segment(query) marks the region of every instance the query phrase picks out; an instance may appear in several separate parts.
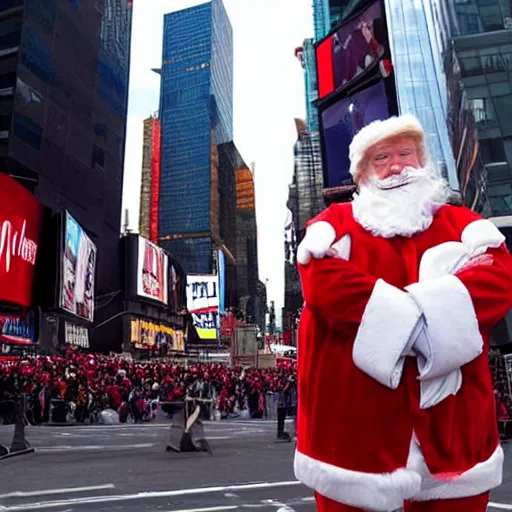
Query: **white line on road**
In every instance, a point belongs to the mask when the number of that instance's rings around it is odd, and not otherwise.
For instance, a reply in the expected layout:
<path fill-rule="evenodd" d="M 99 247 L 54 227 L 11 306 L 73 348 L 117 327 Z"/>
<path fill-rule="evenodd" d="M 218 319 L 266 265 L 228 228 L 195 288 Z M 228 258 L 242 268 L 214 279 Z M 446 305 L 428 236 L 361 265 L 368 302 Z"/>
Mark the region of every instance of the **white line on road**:
<path fill-rule="evenodd" d="M 12 492 L 5 494 L 0 495 L 0 499 L 18 498 L 40 496 L 51 495 L 55 494 L 78 493 L 90 491 L 95 491 L 115 488 L 115 484 L 109 483 L 111 484 L 97 485 L 98 486 L 79 487 L 56 489 L 52 489 L 33 491 L 23 492 L 25 491 L 18 491 Z"/>
<path fill-rule="evenodd" d="M 489 508 L 493 509 L 508 510 L 512 510 L 512 504 L 504 504 L 493 502 L 489 502 L 488 507 Z"/>
<path fill-rule="evenodd" d="M 230 492 L 287 487 L 301 485 L 300 481 L 284 481 L 282 482 L 269 482 L 223 486 L 202 488 L 184 489 L 168 491 L 143 492 L 135 494 L 117 495 L 108 495 L 92 497 L 74 498 L 69 499 L 35 503 L 31 503 L 11 506 L 6 508 L 6 512 L 15 512 L 39 510 L 53 508 L 63 507 L 71 505 L 93 504 L 163 498 L 191 495 L 197 495 L 224 492 Z"/>
<path fill-rule="evenodd" d="M 234 510 L 239 508 L 239 506 L 216 506 L 218 507 L 199 508 L 191 509 L 187 509 L 168 511 L 169 512 L 217 512 L 221 511 Z"/>
<path fill-rule="evenodd" d="M 70 445 L 66 446 L 62 445 L 43 447 L 36 447 L 36 452 L 43 453 L 77 452 L 104 450 L 106 451 L 132 449 L 142 449 L 154 447 L 156 443 L 142 443 L 138 444 L 112 445 L 82 445 L 72 446 Z"/>

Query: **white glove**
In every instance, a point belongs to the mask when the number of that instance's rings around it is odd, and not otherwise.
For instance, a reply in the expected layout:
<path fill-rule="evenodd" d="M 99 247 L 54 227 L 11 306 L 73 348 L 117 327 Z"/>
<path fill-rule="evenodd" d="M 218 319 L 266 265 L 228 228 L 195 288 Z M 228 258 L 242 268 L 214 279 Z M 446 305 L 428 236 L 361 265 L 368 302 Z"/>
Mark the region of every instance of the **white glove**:
<path fill-rule="evenodd" d="M 451 395 L 456 395 L 460 389 L 462 384 L 462 374 L 459 368 L 438 377 L 430 378 L 429 373 L 436 355 L 432 353 L 432 344 L 427 327 L 422 321 L 420 327 L 417 331 L 413 351 L 417 357 L 417 361 L 421 391 L 420 408 L 425 409 L 432 407 Z"/>
<path fill-rule="evenodd" d="M 334 241 L 336 236 L 334 228 L 327 222 L 323 221 L 319 221 L 312 224 L 307 230 L 304 238 L 298 247 L 297 258 L 298 263 L 305 265 L 309 263 L 312 256 L 316 259 L 321 259 L 326 256 L 327 253 Z"/>
<path fill-rule="evenodd" d="M 330 256 L 334 258 L 342 259 L 348 261 L 350 260 L 351 250 L 351 236 L 348 234 L 346 234 L 331 246 L 331 247 L 327 253 L 327 256 Z"/>

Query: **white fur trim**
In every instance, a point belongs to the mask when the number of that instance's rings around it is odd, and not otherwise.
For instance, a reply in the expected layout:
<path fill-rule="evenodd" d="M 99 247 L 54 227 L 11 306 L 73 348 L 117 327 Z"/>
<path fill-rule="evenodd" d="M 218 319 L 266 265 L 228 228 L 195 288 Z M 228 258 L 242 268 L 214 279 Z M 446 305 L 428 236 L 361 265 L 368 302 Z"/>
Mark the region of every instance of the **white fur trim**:
<path fill-rule="evenodd" d="M 368 149 L 381 141 L 404 134 L 415 134 L 421 137 L 422 144 L 424 144 L 424 131 L 419 121 L 412 115 L 407 114 L 398 117 L 394 116 L 384 120 L 378 120 L 371 123 L 361 129 L 354 137 L 349 148 L 349 155 L 351 163 L 350 171 L 356 183 L 360 177 L 361 171 L 360 166 Z"/>
<path fill-rule="evenodd" d="M 350 234 L 346 234 L 331 246 L 332 248 L 336 250 L 338 254 L 336 258 L 347 260 L 347 262 L 350 258 L 351 252 L 351 242 L 352 242 Z"/>
<path fill-rule="evenodd" d="M 462 385 L 462 373 L 460 369 L 457 369 L 444 376 L 443 376 L 429 380 L 422 380 L 420 383 L 420 409 L 427 409 L 438 404 L 451 395 L 456 395 Z"/>
<path fill-rule="evenodd" d="M 392 389 L 396 389 L 400 383 L 405 357 L 410 352 L 408 348 L 413 344 L 416 337 L 414 333 L 418 327 L 421 316 L 421 312 L 414 300 L 409 294 L 379 279 L 376 283 L 365 309 L 356 337 L 353 348 L 353 361 L 358 368 L 380 383 Z"/>
<path fill-rule="evenodd" d="M 458 270 L 472 258 L 483 254 L 490 248 L 498 248 L 506 239 L 499 230 L 489 221 L 484 219 L 480 219 L 469 224 L 463 231 L 461 237 L 461 242 L 452 241 L 443 243 L 433 247 L 427 250 L 422 257 L 420 264 L 419 277 L 420 282 L 435 279 L 442 276 L 456 273 Z"/>
<path fill-rule="evenodd" d="M 488 491 L 501 485 L 504 459 L 503 451 L 500 444 L 487 460 L 477 464 L 470 469 L 455 478 L 437 478 L 430 473 L 426 464 L 420 446 L 414 436 L 406 468 L 419 474 L 422 481 L 420 491 L 413 497 L 413 501 L 427 501 L 441 499 L 452 499 L 476 496 Z"/>
<path fill-rule="evenodd" d="M 485 247 L 485 251 L 489 248 L 497 248 L 501 246 L 505 240 L 505 236 L 501 233 L 497 227 L 489 221 L 484 219 L 480 219 L 469 224 L 463 231 L 461 237 L 462 242 L 467 246 L 472 253 Z"/>
<path fill-rule="evenodd" d="M 419 282 L 430 281 L 448 275 L 454 274 L 458 268 L 469 260 L 470 255 L 470 251 L 466 245 L 460 242 L 450 241 L 432 247 L 426 251 L 421 258 L 419 270 Z"/>
<path fill-rule="evenodd" d="M 358 508 L 387 512 L 403 507 L 404 500 L 409 499 L 419 491 L 421 483 L 421 477 L 415 472 L 402 467 L 390 473 L 369 473 L 347 470 L 312 458 L 296 450 L 294 464 L 295 475 L 297 479 L 323 496 L 335 501 Z"/>
<path fill-rule="evenodd" d="M 479 330 L 478 322 L 470 294 L 462 282 L 456 276 L 448 275 L 431 281 L 413 284 L 406 288 L 417 303 L 424 315 L 429 336 L 421 338 L 425 342 L 423 347 L 416 347 L 423 357 L 418 356 L 417 362 L 420 373 L 420 379 L 430 379 L 446 375 L 468 363 L 480 355 L 483 350 L 483 340 Z"/>
<path fill-rule="evenodd" d="M 335 230 L 329 222 L 319 221 L 312 224 L 308 227 L 304 238 L 298 247 L 297 256 L 297 262 L 303 265 L 307 265 L 312 257 L 319 259 L 323 258 L 334 241 L 336 236 Z"/>

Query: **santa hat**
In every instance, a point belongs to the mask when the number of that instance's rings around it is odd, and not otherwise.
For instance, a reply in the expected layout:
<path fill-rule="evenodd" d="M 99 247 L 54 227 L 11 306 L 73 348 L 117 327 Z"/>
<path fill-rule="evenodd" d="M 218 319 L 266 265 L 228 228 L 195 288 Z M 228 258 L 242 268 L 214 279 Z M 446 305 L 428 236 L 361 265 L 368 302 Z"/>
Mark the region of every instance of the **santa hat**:
<path fill-rule="evenodd" d="M 407 114 L 398 117 L 394 116 L 384 120 L 378 120 L 371 123 L 362 128 L 354 137 L 349 148 L 349 155 L 351 163 L 350 168 L 350 172 L 356 184 L 361 176 L 364 170 L 363 166 L 365 157 L 368 150 L 376 144 L 393 137 L 408 135 L 412 136 L 418 139 L 419 149 L 420 156 L 425 156 L 425 133 L 419 121 L 412 115 Z M 426 162 L 421 162 L 423 166 Z"/>

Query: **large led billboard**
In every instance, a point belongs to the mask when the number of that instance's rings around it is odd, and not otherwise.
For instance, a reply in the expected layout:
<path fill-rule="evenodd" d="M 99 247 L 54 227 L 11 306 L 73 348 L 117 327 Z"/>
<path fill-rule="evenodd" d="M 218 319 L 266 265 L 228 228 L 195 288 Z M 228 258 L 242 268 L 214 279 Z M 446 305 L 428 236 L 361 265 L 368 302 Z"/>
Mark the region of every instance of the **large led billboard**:
<path fill-rule="evenodd" d="M 0 300 L 26 307 L 31 305 L 34 275 L 40 235 L 43 210 L 39 201 L 19 183 L 4 173 L 0 173 Z"/>
<path fill-rule="evenodd" d="M 323 146 L 324 164 L 324 188 L 351 185 L 352 181 L 349 171 L 350 166 L 349 153 L 349 146 L 355 134 L 362 128 L 373 121 L 390 117 L 394 112 L 389 102 L 385 83 L 382 79 L 378 83 L 348 97 L 344 97 L 336 101 L 320 112 L 321 130 Z"/>
<path fill-rule="evenodd" d="M 217 340 L 219 301 L 219 281 L 217 275 L 187 275 L 187 306 L 192 318 L 194 326 L 201 340 Z"/>
<path fill-rule="evenodd" d="M 138 237 L 137 279 L 137 296 L 157 301 L 167 305 L 168 303 L 168 272 L 169 262 L 167 253 L 164 250 L 143 237 Z"/>
<path fill-rule="evenodd" d="M 345 21 L 316 46 L 316 55 L 319 97 L 320 100 L 334 92 L 352 87 L 361 79 L 365 79 L 371 76 L 379 74 L 383 77 L 387 77 L 391 72 L 391 63 L 386 23 L 383 6 L 381 0 L 377 0 L 361 10 L 349 19 Z"/>
<path fill-rule="evenodd" d="M 94 320 L 94 298 L 97 251 L 96 247 L 76 220 L 66 211 L 64 215 L 63 237 L 64 243 L 61 256 L 61 285 L 59 306 L 66 311 L 91 322 Z"/>

